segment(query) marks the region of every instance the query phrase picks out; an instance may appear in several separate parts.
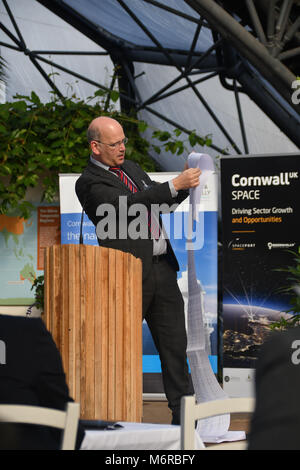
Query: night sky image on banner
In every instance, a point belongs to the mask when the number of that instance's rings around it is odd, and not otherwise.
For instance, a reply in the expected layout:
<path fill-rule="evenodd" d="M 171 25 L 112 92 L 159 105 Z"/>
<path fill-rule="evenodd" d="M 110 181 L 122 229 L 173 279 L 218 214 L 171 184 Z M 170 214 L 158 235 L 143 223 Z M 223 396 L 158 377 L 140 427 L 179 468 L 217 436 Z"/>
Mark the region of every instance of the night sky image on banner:
<path fill-rule="evenodd" d="M 299 173 L 300 155 L 270 155 L 233 158 L 225 157 L 221 161 L 222 207 L 223 259 L 223 363 L 224 367 L 254 368 L 260 347 L 270 332 L 270 324 L 289 314 L 285 312 L 291 308 L 289 296 L 280 290 L 289 285 L 288 274 L 281 269 L 294 263 L 292 252 L 297 250 L 300 243 L 298 224 L 299 218 L 299 200 L 300 188 Z"/>

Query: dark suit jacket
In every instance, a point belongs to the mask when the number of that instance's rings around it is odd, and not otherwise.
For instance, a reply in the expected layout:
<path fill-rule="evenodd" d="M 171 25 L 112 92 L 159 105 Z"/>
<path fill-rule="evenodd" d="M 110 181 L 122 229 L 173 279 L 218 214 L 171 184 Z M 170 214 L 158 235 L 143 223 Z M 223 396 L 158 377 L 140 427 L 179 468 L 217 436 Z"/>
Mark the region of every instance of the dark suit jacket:
<path fill-rule="evenodd" d="M 0 365 L 0 404 L 20 404 L 33 405 L 64 410 L 67 402 L 73 400 L 69 395 L 60 355 L 50 333 L 46 329 L 42 320 L 38 318 L 32 318 L 18 317 L 0 314 L 0 340 L 4 343 L 6 355 L 5 363 Z M 59 447 L 61 431 L 48 428 L 23 425 L 18 425 L 18 430 L 13 432 L 17 439 L 16 443 L 23 449 L 54 449 Z M 79 447 L 83 436 L 83 432 L 80 428 L 76 447 Z M 3 423 L 0 432 L 5 428 Z"/>
<path fill-rule="evenodd" d="M 76 183 L 76 193 L 82 206 L 89 218 L 96 226 L 102 217 L 96 215 L 97 208 L 100 204 L 109 203 L 116 209 L 117 219 L 116 233 L 117 239 L 98 239 L 99 245 L 121 250 L 132 254 L 137 257 L 142 259 L 143 265 L 143 278 L 146 278 L 152 262 L 153 250 L 153 243 L 151 238 L 133 240 L 128 237 L 125 239 L 118 238 L 119 228 L 119 196 L 126 196 L 128 209 L 134 204 L 144 204 L 147 208 L 151 209 L 151 204 L 167 204 L 171 207 L 174 204 L 179 204 L 189 195 L 189 191 L 179 191 L 177 197 L 173 198 L 170 191 L 168 182 L 160 184 L 153 182 L 137 163 L 126 160 L 122 166 L 123 170 L 127 173 L 137 186 L 139 191 L 135 193 L 131 193 L 128 187 L 118 178 L 110 172 L 97 166 L 90 162 Z M 168 240 L 167 241 L 167 255 L 170 262 L 173 266 L 175 270 L 179 269 L 176 257 Z M 134 218 L 129 216 L 127 217 L 127 227 Z"/>
<path fill-rule="evenodd" d="M 249 437 L 249 450 L 300 450 L 300 364 L 296 363 L 298 358 L 300 359 L 300 328 L 296 327 L 282 333 L 272 333 L 270 339 L 262 346 L 256 369 L 256 406 L 251 425 Z M 295 343 L 296 349 L 292 349 L 293 341 L 299 341 L 298 347 Z"/>

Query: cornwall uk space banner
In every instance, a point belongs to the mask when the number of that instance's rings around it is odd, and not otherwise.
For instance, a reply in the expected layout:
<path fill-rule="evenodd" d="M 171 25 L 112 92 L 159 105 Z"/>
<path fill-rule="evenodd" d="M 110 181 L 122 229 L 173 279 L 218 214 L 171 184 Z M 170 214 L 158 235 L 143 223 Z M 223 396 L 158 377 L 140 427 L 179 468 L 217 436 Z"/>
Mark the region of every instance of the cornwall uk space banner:
<path fill-rule="evenodd" d="M 203 189 L 199 211 L 199 222 L 195 223 L 193 231 L 198 242 L 194 252 L 195 256 L 196 272 L 198 282 L 201 287 L 202 297 L 204 308 L 204 316 L 206 344 L 206 348 L 213 371 L 217 374 L 218 368 L 218 336 L 217 325 L 218 319 L 217 244 L 217 221 L 218 217 L 217 196 L 217 175 L 213 174 Z M 188 289 L 186 240 L 188 233 L 188 219 L 189 201 L 185 200 L 177 209 L 175 213 L 162 215 L 164 226 L 178 260 L 180 268 L 178 275 L 178 283 L 184 298 L 187 314 Z M 61 241 L 62 244 L 78 244 L 79 240 L 82 209 L 75 192 L 75 184 L 79 174 L 60 174 L 60 181 Z M 163 387 L 161 375 L 161 367 L 159 357 L 146 322 L 143 322 L 143 393 L 158 394 L 163 393 Z M 94 224 L 92 223 L 84 213 L 83 224 L 83 244 L 98 245 Z M 151 179 L 161 183 L 174 178 L 178 173 L 160 172 L 162 173 L 148 173 Z"/>
<path fill-rule="evenodd" d="M 230 395 L 249 395 L 252 391 L 254 370 L 260 347 L 270 332 L 270 326 L 282 317 L 288 317 L 287 311 L 291 308 L 290 296 L 282 292 L 282 288 L 289 286 L 288 275 L 283 269 L 293 264 L 293 251 L 297 251 L 300 244 L 299 219 L 300 213 L 299 197 L 300 191 L 300 181 L 299 176 L 300 154 L 288 154 L 286 155 L 268 155 L 225 157 L 221 159 L 222 226 L 223 252 L 223 369 L 224 387 Z"/>

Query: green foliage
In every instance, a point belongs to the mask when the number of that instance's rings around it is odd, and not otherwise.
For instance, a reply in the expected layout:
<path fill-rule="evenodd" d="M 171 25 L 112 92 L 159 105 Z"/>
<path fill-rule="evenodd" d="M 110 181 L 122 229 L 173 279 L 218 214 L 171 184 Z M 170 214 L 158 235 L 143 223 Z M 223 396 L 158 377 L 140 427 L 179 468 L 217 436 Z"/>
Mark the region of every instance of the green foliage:
<path fill-rule="evenodd" d="M 32 92 L 29 97 L 17 95 L 16 101 L 0 105 L 0 213 L 7 213 L 10 208 L 18 208 L 19 215 L 28 218 L 32 207 L 25 199 L 26 190 L 30 187 L 34 187 L 41 183 L 43 190 L 42 200 L 52 201 L 58 189 L 58 173 L 81 173 L 87 163 L 90 152 L 86 137 L 86 130 L 92 119 L 100 115 L 109 115 L 119 120 L 123 125 L 129 140 L 127 151 L 127 157 L 140 163 L 146 171 L 155 171 L 154 162 L 148 156 L 149 144 L 146 140 L 141 138 L 138 131 L 139 124 L 137 120 L 116 112 L 104 112 L 101 100 L 105 98 L 103 91 L 98 91 L 93 98 L 98 97 L 97 103 L 92 105 L 83 101 L 77 100 L 73 97 L 66 99 L 62 102 L 56 97 L 48 103 L 42 103 L 36 93 Z M 111 99 L 115 100 L 116 96 L 111 94 Z"/>
<path fill-rule="evenodd" d="M 173 132 L 173 136 L 170 132 L 157 130 L 153 131 L 152 137 L 164 143 L 162 145 L 165 151 L 169 151 L 173 154 L 181 155 L 186 149 L 185 142 L 177 138 L 182 135 L 182 131 L 179 129 L 175 129 Z M 191 148 L 196 145 L 205 146 L 211 146 L 212 141 L 210 136 L 201 137 L 197 135 L 195 131 L 192 131 L 187 138 L 187 142 Z M 160 148 L 155 147 L 155 151 L 160 154 Z"/>
<path fill-rule="evenodd" d="M 42 276 L 39 276 L 35 279 L 31 288 L 31 290 L 34 290 L 34 294 L 35 300 L 34 306 L 38 309 L 40 309 L 43 313 L 44 307 L 44 275 L 40 275 Z"/>
<path fill-rule="evenodd" d="M 109 93 L 99 90 L 85 102 L 79 99 L 74 95 L 61 101 L 54 93 L 51 102 L 43 103 L 34 91 L 28 96 L 17 95 L 14 102 L 7 103 L 0 105 L 0 213 L 5 214 L 13 211 L 27 220 L 33 207 L 25 198 L 27 189 L 41 184 L 43 192 L 42 199 L 51 203 L 58 190 L 58 173 L 81 173 L 87 164 L 90 152 L 86 137 L 86 131 L 92 119 L 101 115 L 108 115 L 118 120 L 123 125 L 125 133 L 129 140 L 126 146 L 126 157 L 139 163 L 145 171 L 155 171 L 155 165 L 148 152 L 153 148 L 158 154 L 163 149 L 179 155 L 186 151 L 184 142 L 179 139 L 181 132 L 178 128 L 172 133 L 159 130 L 154 130 L 151 137 L 158 142 L 150 143 L 140 135 L 148 128 L 148 124 L 131 116 L 125 115 L 113 109 L 113 104 L 107 107 L 107 103 L 115 103 L 120 95 L 114 90 Z M 211 139 L 198 137 L 194 131 L 187 140 L 190 145 L 209 145 Z"/>
<path fill-rule="evenodd" d="M 287 279 L 290 283 L 289 286 L 283 288 L 280 291 L 289 295 L 290 295 L 290 300 L 291 308 L 286 311 L 286 313 L 292 313 L 291 317 L 287 319 L 282 317 L 278 322 L 274 322 L 271 326 L 271 330 L 284 330 L 296 326 L 300 326 L 300 296 L 299 292 L 300 286 L 300 247 L 298 247 L 298 251 L 296 252 L 288 250 L 294 257 L 295 265 L 289 266 L 277 270 L 288 273 Z"/>

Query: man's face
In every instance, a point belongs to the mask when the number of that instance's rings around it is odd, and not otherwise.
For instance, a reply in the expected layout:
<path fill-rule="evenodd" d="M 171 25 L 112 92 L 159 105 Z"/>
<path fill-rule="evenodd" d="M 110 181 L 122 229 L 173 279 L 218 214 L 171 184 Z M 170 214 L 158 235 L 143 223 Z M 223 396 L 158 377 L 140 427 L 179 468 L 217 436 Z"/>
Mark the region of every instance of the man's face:
<path fill-rule="evenodd" d="M 91 147 L 93 154 L 94 158 L 105 164 L 109 166 L 118 166 L 124 163 L 125 155 L 125 143 L 124 141 L 125 137 L 124 132 L 122 126 L 117 123 L 113 123 L 101 129 L 100 133 L 101 137 L 100 142 L 95 140 L 91 142 Z"/>

